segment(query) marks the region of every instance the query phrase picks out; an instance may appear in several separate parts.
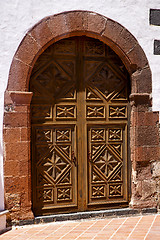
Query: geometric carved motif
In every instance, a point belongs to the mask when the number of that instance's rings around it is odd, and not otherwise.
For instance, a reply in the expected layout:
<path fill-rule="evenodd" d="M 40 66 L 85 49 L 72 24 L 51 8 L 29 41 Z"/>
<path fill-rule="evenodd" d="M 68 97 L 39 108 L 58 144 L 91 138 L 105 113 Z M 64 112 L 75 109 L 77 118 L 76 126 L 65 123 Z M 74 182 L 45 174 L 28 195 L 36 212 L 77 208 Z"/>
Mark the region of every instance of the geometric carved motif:
<path fill-rule="evenodd" d="M 126 114 L 126 106 L 109 106 L 109 117 L 112 118 L 123 118 L 127 117 Z"/>
<path fill-rule="evenodd" d="M 68 186 L 67 188 L 57 188 L 57 199 L 58 201 L 71 200 L 71 190 Z"/>
<path fill-rule="evenodd" d="M 33 93 L 31 108 L 31 114 L 33 130 L 32 135 L 33 154 L 32 158 L 33 168 L 33 209 L 37 209 L 38 214 L 44 214 L 57 212 L 61 209 L 67 210 L 67 207 L 75 207 L 75 210 L 83 208 L 82 203 L 86 203 L 85 209 L 87 209 L 87 204 L 103 206 L 99 203 L 105 204 L 118 201 L 125 200 L 124 193 L 127 188 L 124 184 L 127 182 L 124 169 L 126 158 L 126 150 L 124 153 L 124 145 L 126 141 L 125 127 L 127 123 L 128 85 L 128 76 L 124 65 L 114 51 L 99 40 L 84 37 L 79 37 L 69 38 L 58 41 L 46 49 L 40 56 L 36 62 L 31 74 L 30 83 L 30 89 Z M 77 194 L 77 184 L 81 193 L 83 198 L 85 198 L 83 192 L 90 192 L 86 199 L 81 199 L 81 194 Z M 86 168 L 86 156 L 88 156 L 87 169 Z M 86 189 L 80 189 L 80 186 L 86 186 Z M 88 176 L 83 178 L 82 172 Z M 88 155 L 85 151 L 86 147 L 88 150 Z M 88 135 L 85 134 L 88 127 Z M 87 147 L 83 146 L 88 142 Z M 75 159 L 78 155 L 79 159 Z"/>
<path fill-rule="evenodd" d="M 105 47 L 104 43 L 95 41 L 88 40 L 90 41 L 85 41 L 85 54 L 88 56 L 103 56 L 105 53 Z"/>
<path fill-rule="evenodd" d="M 105 129 L 91 129 L 91 141 L 104 141 L 105 139 Z"/>
<path fill-rule="evenodd" d="M 42 129 L 37 129 L 36 132 L 36 141 L 38 142 L 42 142 L 47 143 L 52 141 L 52 135 L 51 130 L 47 129 L 48 130 Z"/>
<path fill-rule="evenodd" d="M 100 198 L 105 196 L 105 186 L 104 185 L 100 185 L 98 186 L 92 186 L 92 198 Z"/>
<path fill-rule="evenodd" d="M 71 153 L 73 149 L 73 144 L 71 141 L 73 133 L 73 128 L 66 128 L 52 127 L 49 131 L 48 128 L 38 126 L 35 129 L 36 149 L 35 154 L 36 152 L 36 188 L 37 186 L 36 198 L 40 205 L 47 204 L 52 204 L 56 205 L 61 201 L 66 201 L 70 204 L 73 200 L 72 193 L 75 188 L 75 184 L 73 180 L 74 170 L 75 166 L 72 163 Z"/>
<path fill-rule="evenodd" d="M 42 105 L 40 106 L 32 106 L 31 112 L 32 110 L 32 118 L 50 118 L 51 116 L 51 106 Z"/>
<path fill-rule="evenodd" d="M 115 184 L 117 185 L 113 184 L 109 184 L 109 197 L 122 196 L 122 184 Z"/>
<path fill-rule="evenodd" d="M 100 172 L 104 174 L 104 175 L 108 180 L 108 178 L 110 175 L 115 169 L 119 164 L 119 160 L 116 159 L 113 154 L 111 154 L 106 148 L 102 148 L 104 149 L 98 153 L 94 160 L 94 166 L 96 166 Z"/>
<path fill-rule="evenodd" d="M 43 165 L 43 172 L 50 176 L 50 178 L 52 178 L 55 182 L 59 176 L 63 173 L 64 170 L 65 172 L 66 167 L 69 166 L 68 160 L 67 162 L 66 159 L 61 156 L 54 148 L 45 158 L 41 165 Z"/>
<path fill-rule="evenodd" d="M 56 141 L 59 142 L 67 142 L 71 141 L 71 133 L 70 129 L 56 129 Z"/>
<path fill-rule="evenodd" d="M 106 65 L 102 65 L 101 68 L 98 67 L 95 72 L 95 69 L 93 74 L 90 73 L 90 77 L 86 80 L 90 83 L 97 88 L 106 99 L 107 99 L 115 94 L 115 89 L 120 90 L 124 84 L 124 81 L 115 75 L 113 71 Z"/>
<path fill-rule="evenodd" d="M 120 154 L 118 155 L 122 157 L 122 144 L 111 144 L 110 142 L 110 147 L 115 151 L 116 151 L 117 154 Z"/>
<path fill-rule="evenodd" d="M 123 196 L 122 190 L 123 178 L 123 173 L 122 169 L 123 169 L 122 148 L 122 143 L 113 143 L 109 141 L 115 140 L 117 141 L 122 140 L 122 129 L 116 128 L 113 129 L 106 126 L 102 128 L 98 127 L 92 128 L 94 127 L 89 127 L 89 134 L 90 138 L 88 143 L 91 154 L 90 159 L 87 160 L 90 166 L 90 201 L 94 203 L 94 199 L 107 199 L 107 197 L 115 197 Z M 107 132 L 111 134 L 107 138 Z"/>
<path fill-rule="evenodd" d="M 53 188 L 47 189 L 49 188 L 45 189 L 38 189 L 38 194 L 37 192 L 38 197 L 37 197 L 40 202 L 45 202 L 43 203 L 48 202 L 46 203 L 50 202 L 53 202 Z"/>
<path fill-rule="evenodd" d="M 60 105 L 56 107 L 56 117 L 59 118 L 74 118 L 75 116 L 75 106 L 67 105 L 69 106 L 60 106 Z"/>
<path fill-rule="evenodd" d="M 86 113 L 86 117 L 89 118 L 105 118 L 105 110 L 104 106 L 87 106 Z"/>
<path fill-rule="evenodd" d="M 121 141 L 122 139 L 122 129 L 109 129 L 108 132 L 108 140 L 111 141 Z"/>
<path fill-rule="evenodd" d="M 92 89 L 88 87 L 86 90 L 86 100 L 101 100 L 102 101 L 99 97 L 93 90 L 94 89 Z"/>

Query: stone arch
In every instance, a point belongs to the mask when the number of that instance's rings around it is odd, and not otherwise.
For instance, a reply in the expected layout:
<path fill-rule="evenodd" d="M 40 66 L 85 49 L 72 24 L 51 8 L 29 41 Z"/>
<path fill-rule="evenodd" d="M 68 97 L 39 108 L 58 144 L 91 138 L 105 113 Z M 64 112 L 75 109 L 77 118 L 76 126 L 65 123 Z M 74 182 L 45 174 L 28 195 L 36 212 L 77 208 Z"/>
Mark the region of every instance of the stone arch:
<path fill-rule="evenodd" d="M 30 125 L 29 116 L 32 93 L 28 92 L 30 75 L 33 67 L 38 57 L 48 46 L 57 41 L 64 38 L 74 36 L 80 36 L 85 35 L 89 37 L 97 38 L 112 48 L 121 59 L 125 65 L 130 75 L 131 81 L 131 94 L 130 96 L 132 108 L 131 115 L 131 136 L 130 140 L 132 168 L 135 172 L 138 167 L 143 165 L 150 170 L 149 159 L 144 155 L 147 150 L 149 156 L 153 159 L 153 152 L 157 151 L 158 141 L 158 128 L 155 127 L 158 120 L 158 113 L 148 112 L 151 105 L 151 100 L 150 95 L 152 91 L 152 86 L 151 73 L 148 61 L 143 50 L 136 39 L 128 30 L 118 23 L 97 13 L 86 11 L 70 11 L 47 17 L 42 20 L 29 30 L 21 42 L 14 56 L 10 69 L 8 83 L 5 95 L 4 133 L 5 159 L 5 180 L 6 202 L 8 207 L 11 211 L 12 218 L 20 218 L 25 219 L 33 217 L 31 209 L 31 189 L 30 150 Z M 139 176 L 134 174 L 134 179 L 132 176 L 132 206 L 140 207 L 155 206 L 155 200 L 148 202 L 148 200 L 142 202 L 141 196 L 137 198 L 135 182 L 142 181 Z M 20 199 L 17 211 L 12 211 L 11 200 L 16 203 L 17 198 Z M 9 170 L 10 164 L 15 164 L 15 160 L 19 168 L 11 170 L 11 174 L 6 174 Z M 148 126 L 151 122 L 152 134 L 148 133 Z M 142 126 L 141 122 L 144 117 L 146 119 Z M 14 191 L 10 189 L 14 183 Z M 151 179 L 150 172 L 147 179 Z"/>
<path fill-rule="evenodd" d="M 87 11 L 72 11 L 62 13 L 44 18 L 32 28 L 29 30 L 21 42 L 15 54 L 11 65 L 7 89 L 9 91 L 28 91 L 28 84 L 30 73 L 35 62 L 38 57 L 48 46 L 57 41 L 66 37 L 86 35 L 87 36 L 99 39 L 112 48 L 119 56 L 121 58 L 132 77 L 132 93 L 141 92 L 151 93 L 152 91 L 151 73 L 147 59 L 143 50 L 133 35 L 128 30 L 118 23 L 110 19 L 96 13 Z M 145 84 L 139 80 L 134 76 L 141 75 L 140 80 L 144 74 L 145 76 Z"/>

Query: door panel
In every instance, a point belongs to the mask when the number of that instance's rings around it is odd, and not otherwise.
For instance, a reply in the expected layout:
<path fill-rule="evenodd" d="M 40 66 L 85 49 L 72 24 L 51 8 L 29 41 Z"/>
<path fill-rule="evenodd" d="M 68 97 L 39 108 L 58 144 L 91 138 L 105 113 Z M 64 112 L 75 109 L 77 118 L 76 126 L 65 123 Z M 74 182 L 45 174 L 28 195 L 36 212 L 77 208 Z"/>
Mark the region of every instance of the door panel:
<path fill-rule="evenodd" d="M 88 159 L 89 177 L 89 202 L 88 200 L 89 205 L 98 204 L 104 204 L 112 202 L 121 202 L 126 199 L 126 190 L 127 192 L 126 186 L 127 186 L 126 182 L 127 176 L 125 171 L 126 167 L 125 148 L 126 134 L 126 130 L 125 125 L 121 124 L 122 125 L 92 125 L 88 127 L 88 147 L 89 155 Z"/>
<path fill-rule="evenodd" d="M 75 37 L 66 39 L 59 41 L 47 48 L 44 52 L 38 59 L 32 71 L 30 82 L 30 89 L 33 93 L 33 97 L 31 105 L 32 137 L 32 188 L 33 210 L 36 215 L 60 212 L 66 212 L 81 211 L 100 208 L 119 206 L 128 203 L 127 161 L 128 157 L 127 152 L 128 100 L 128 74 L 122 62 L 116 54 L 107 46 L 98 40 L 85 37 Z"/>
<path fill-rule="evenodd" d="M 77 175 L 77 167 L 73 157 L 73 153 L 77 154 L 76 153 L 76 147 L 75 143 L 76 135 L 76 131 L 75 126 L 70 125 L 66 126 L 56 126 L 54 125 L 42 126 L 34 126 L 32 133 L 35 141 L 34 142 L 34 169 L 36 169 L 35 173 L 36 191 L 34 192 L 35 196 L 34 196 L 36 203 L 36 208 L 39 209 L 43 208 L 43 210 L 51 208 L 73 206 L 77 206 L 77 181 L 76 183 Z"/>

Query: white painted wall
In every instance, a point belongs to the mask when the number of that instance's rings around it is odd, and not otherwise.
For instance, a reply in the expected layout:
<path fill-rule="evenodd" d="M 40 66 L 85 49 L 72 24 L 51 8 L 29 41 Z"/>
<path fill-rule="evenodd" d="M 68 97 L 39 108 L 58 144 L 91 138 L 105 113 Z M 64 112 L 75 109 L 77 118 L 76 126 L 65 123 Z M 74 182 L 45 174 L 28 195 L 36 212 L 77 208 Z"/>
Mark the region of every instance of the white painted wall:
<path fill-rule="evenodd" d="M 2 134 L 3 112 L 3 94 L 7 85 L 8 75 L 12 59 L 22 39 L 28 30 L 41 19 L 47 16 L 70 10 L 88 10 L 96 12 L 112 19 L 118 22 L 128 29 L 137 39 L 144 50 L 149 61 L 152 72 L 153 80 L 153 111 L 160 111 L 160 56 L 153 55 L 153 43 L 154 39 L 160 39 L 160 26 L 153 26 L 149 25 L 149 8 L 160 8 L 160 0 L 67 0 L 4 0 L 0 0 L 0 14 L 1 18 L 0 23 L 0 209 L 3 209 L 3 182 L 2 151 Z"/>

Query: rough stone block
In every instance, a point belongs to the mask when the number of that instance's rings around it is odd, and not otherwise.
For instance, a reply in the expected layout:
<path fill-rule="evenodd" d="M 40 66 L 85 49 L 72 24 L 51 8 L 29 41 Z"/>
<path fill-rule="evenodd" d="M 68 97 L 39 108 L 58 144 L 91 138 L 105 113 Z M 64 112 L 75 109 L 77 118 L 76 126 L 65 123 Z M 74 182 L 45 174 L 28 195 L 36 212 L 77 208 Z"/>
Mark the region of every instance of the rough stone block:
<path fill-rule="evenodd" d="M 83 24 L 83 18 L 84 12 L 80 12 L 76 11 L 77 12 L 72 13 L 74 12 L 69 12 L 66 14 L 65 15 L 65 22 L 70 32 L 76 31 L 80 31 L 78 30 L 82 31 L 84 29 Z"/>
<path fill-rule="evenodd" d="M 12 90 L 13 91 L 26 91 L 28 87 L 27 84 L 26 80 L 29 72 L 32 70 L 32 67 L 28 65 L 24 62 L 20 61 L 19 60 L 14 58 L 11 65 L 9 75 L 9 77 L 7 89 L 8 91 Z"/>
<path fill-rule="evenodd" d="M 7 177 L 11 176 L 13 177 L 17 177 L 15 176 L 19 175 L 20 165 L 19 161 L 15 160 L 8 160 L 4 162 L 4 175 Z"/>
<path fill-rule="evenodd" d="M 139 45 L 138 43 L 132 50 L 127 53 L 128 58 L 129 58 L 132 63 L 133 64 L 137 65 L 137 67 L 142 69 L 143 68 L 147 66 L 148 66 L 148 62 L 144 52 L 140 46 Z"/>
<path fill-rule="evenodd" d="M 45 22 L 44 18 L 41 22 L 40 22 L 27 33 L 29 34 L 36 40 L 39 45 L 43 47 L 44 46 L 50 41 L 53 39 L 53 35 L 48 26 L 47 23 L 48 17 Z"/>
<path fill-rule="evenodd" d="M 30 141 L 30 128 L 27 128 L 24 127 L 20 128 L 20 139 L 22 142 L 25 141 Z"/>
<path fill-rule="evenodd" d="M 115 22 L 110 19 L 107 19 L 106 25 L 104 30 L 103 35 L 104 36 L 110 39 L 115 42 L 117 42 L 117 40 L 119 36 L 124 28 L 119 24 Z M 119 42 L 119 46 L 121 44 L 120 40 Z"/>
<path fill-rule="evenodd" d="M 19 60 L 27 65 L 32 66 L 32 63 L 34 58 L 37 54 L 41 48 L 41 47 L 32 36 L 27 34 L 23 39 L 15 55 L 15 58 Z"/>
<path fill-rule="evenodd" d="M 134 125 L 137 126 L 157 126 L 157 125 L 159 122 L 159 113 L 157 112 L 134 112 L 133 115 L 134 121 Z"/>
<path fill-rule="evenodd" d="M 159 159 L 159 149 L 158 145 L 157 147 L 148 146 L 144 146 L 142 147 L 136 147 L 135 151 L 135 155 L 136 161 L 149 161 L 147 162 L 155 161 Z"/>
<path fill-rule="evenodd" d="M 156 161 L 158 162 L 153 162 L 151 163 L 152 171 L 152 176 L 156 178 L 156 177 L 159 178 L 160 178 L 160 161 Z"/>
<path fill-rule="evenodd" d="M 20 209 L 20 201 L 21 203 L 20 198 L 20 193 L 15 193 L 9 194 L 11 193 L 6 193 L 6 196 L 7 208 L 12 211 L 19 211 Z"/>
<path fill-rule="evenodd" d="M 123 50 L 126 54 L 127 53 L 136 46 L 137 42 L 138 43 L 134 36 L 126 29 L 125 30 L 124 26 L 122 31 L 120 31 L 120 35 L 118 31 L 118 33 L 117 37 L 116 42 Z M 122 27 L 120 24 L 119 28 L 121 28 Z M 118 23 L 117 24 L 118 26 Z M 115 33 L 116 35 L 116 32 Z"/>
<path fill-rule="evenodd" d="M 18 128 L 4 128 L 3 133 L 3 139 L 5 143 L 15 143 L 15 139 L 16 141 L 20 141 L 21 133 L 21 132 L 20 128 L 16 127 Z"/>
<path fill-rule="evenodd" d="M 5 144 L 6 158 L 8 160 L 18 160 L 20 161 L 28 159 L 29 146 L 28 142 L 17 142 L 13 143 L 7 143 Z M 27 165 L 27 162 L 26 163 Z"/>
<path fill-rule="evenodd" d="M 157 193 L 156 186 L 156 182 L 152 180 L 143 180 L 142 183 L 142 199 L 145 200 L 149 198 L 151 199 L 151 202 L 153 198 L 154 200 L 154 197 Z"/>
<path fill-rule="evenodd" d="M 4 116 L 4 123 L 5 127 L 11 128 L 12 127 L 25 127 L 29 126 L 29 115 L 28 117 L 26 113 L 8 112 L 10 113 L 5 113 Z"/>
<path fill-rule="evenodd" d="M 67 26 L 65 22 L 65 14 L 61 15 L 63 14 L 58 14 L 60 15 L 51 16 L 46 22 L 49 28 L 53 35 L 53 37 L 57 37 L 58 36 L 66 33 L 67 31 Z"/>
<path fill-rule="evenodd" d="M 87 30 L 91 32 L 98 33 L 102 33 L 105 29 L 105 27 L 107 19 L 104 17 L 95 13 L 88 13 L 87 18 L 88 28 Z"/>
<path fill-rule="evenodd" d="M 155 126 L 138 126 L 140 127 L 136 127 L 135 144 L 137 146 L 148 146 L 146 145 L 150 146 L 157 145 L 159 144 L 159 137 L 158 128 Z"/>
<path fill-rule="evenodd" d="M 143 68 L 145 69 L 138 70 L 131 75 L 131 82 L 132 88 L 132 92 L 139 93 L 151 93 L 152 91 L 152 87 L 151 74 L 151 70 L 148 68 Z"/>

